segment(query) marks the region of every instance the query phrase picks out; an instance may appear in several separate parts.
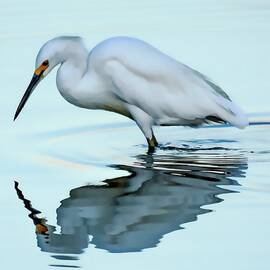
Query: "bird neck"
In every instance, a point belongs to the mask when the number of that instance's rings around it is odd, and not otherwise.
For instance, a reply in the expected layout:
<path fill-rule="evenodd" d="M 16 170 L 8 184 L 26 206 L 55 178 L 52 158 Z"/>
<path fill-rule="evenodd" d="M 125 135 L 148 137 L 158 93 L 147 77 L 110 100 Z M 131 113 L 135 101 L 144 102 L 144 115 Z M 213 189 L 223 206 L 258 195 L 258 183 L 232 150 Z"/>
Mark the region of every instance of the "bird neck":
<path fill-rule="evenodd" d="M 87 67 L 87 57 L 88 56 L 83 53 L 81 54 L 77 53 L 77 54 L 70 57 L 64 61 L 62 63 L 59 69 L 58 68 L 56 83 L 57 81 L 57 87 L 61 94 L 65 99 L 71 103 L 76 104 L 76 93 L 78 92 L 79 84 L 80 81 L 84 75 L 86 71 Z"/>

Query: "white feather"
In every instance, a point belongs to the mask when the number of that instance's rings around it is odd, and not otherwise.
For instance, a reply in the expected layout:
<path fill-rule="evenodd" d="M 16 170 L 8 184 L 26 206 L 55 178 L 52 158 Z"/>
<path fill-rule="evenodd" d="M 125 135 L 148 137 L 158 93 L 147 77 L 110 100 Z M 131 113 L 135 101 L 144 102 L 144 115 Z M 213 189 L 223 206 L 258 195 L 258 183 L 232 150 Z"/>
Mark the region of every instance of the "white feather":
<path fill-rule="evenodd" d="M 247 117 L 239 107 L 231 101 L 227 94 L 205 76 L 168 56 L 146 43 L 137 39 L 125 37 L 117 37 L 106 40 L 97 45 L 89 54 L 80 38 L 74 37 L 60 37 L 49 41 L 41 48 L 36 61 L 37 68 L 45 60 L 49 60 L 49 68 L 42 74 L 46 76 L 56 65 L 61 64 L 57 74 L 57 86 L 60 92 L 65 99 L 77 106 L 92 109 L 104 109 L 122 114 L 136 121 L 136 122 L 148 140 L 153 136 L 152 125 L 199 125 L 207 122 L 207 118 L 226 121 L 237 127 L 242 128 L 248 125 Z"/>

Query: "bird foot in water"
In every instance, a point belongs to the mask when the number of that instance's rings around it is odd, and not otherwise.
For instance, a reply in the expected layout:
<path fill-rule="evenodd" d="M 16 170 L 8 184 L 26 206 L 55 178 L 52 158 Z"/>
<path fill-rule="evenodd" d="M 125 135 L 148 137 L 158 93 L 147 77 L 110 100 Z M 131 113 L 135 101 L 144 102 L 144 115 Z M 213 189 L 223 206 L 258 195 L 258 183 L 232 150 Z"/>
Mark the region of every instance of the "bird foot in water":
<path fill-rule="evenodd" d="M 158 147 L 158 143 L 154 135 L 151 139 L 149 139 L 147 138 L 148 145 L 148 149 L 147 154 L 151 154 L 155 152 L 155 149 L 157 145 Z"/>

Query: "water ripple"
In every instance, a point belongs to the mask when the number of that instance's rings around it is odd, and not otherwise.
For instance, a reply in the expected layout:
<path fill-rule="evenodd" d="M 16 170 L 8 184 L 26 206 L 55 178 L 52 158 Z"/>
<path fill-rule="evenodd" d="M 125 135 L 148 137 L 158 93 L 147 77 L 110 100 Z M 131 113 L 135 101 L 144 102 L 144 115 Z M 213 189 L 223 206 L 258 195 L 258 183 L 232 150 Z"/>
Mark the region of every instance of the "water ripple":
<path fill-rule="evenodd" d="M 214 152 L 199 154 L 169 155 L 141 155 L 136 157 L 136 161 L 131 165 L 111 165 L 117 170 L 127 171 L 130 175 L 103 180 L 102 185 L 91 185 L 81 186 L 70 190 L 70 196 L 62 200 L 57 210 L 57 225 L 61 228 L 60 233 L 56 233 L 56 227 L 43 218 L 37 217 L 42 212 L 32 207 L 30 200 L 25 198 L 17 182 L 15 186 L 19 199 L 23 201 L 26 209 L 30 212 L 29 216 L 33 221 L 37 239 L 37 244 L 42 251 L 52 253 L 55 258 L 61 260 L 75 260 L 70 254 L 80 254 L 90 244 L 113 253 L 138 252 L 148 248 L 156 247 L 164 235 L 170 232 L 184 228 L 183 224 L 196 221 L 199 215 L 212 212 L 204 206 L 222 202 L 220 194 L 235 193 L 230 187 L 240 185 L 236 179 L 244 178 L 247 168 L 247 159 L 245 155 L 223 149 L 223 154 Z"/>

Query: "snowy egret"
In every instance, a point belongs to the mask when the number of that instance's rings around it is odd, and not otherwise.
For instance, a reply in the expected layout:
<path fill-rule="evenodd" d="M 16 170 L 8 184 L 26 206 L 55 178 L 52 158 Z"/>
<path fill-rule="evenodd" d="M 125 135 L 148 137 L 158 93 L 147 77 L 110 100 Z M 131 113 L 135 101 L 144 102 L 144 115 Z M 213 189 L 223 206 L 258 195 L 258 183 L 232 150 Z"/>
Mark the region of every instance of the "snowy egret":
<path fill-rule="evenodd" d="M 248 124 L 248 120 L 245 114 L 230 98 L 222 89 L 201 73 L 175 60 L 143 41 L 128 37 L 114 37 L 101 42 L 95 47 L 89 53 L 80 37 L 70 37 L 57 37 L 45 43 L 40 50 L 36 59 L 36 68 L 31 81 L 17 109 L 14 119 L 15 120 L 38 83 L 56 66 L 60 65 L 56 77 L 57 86 L 62 96 L 69 102 L 80 107 L 90 109 L 101 109 L 118 113 L 134 120 L 148 141 L 148 151 L 152 152 L 158 144 L 152 129 L 154 125 L 166 126 L 171 125 L 193 126 L 193 127 L 212 122 L 222 122 L 229 123 L 239 128 L 245 128 Z"/>

